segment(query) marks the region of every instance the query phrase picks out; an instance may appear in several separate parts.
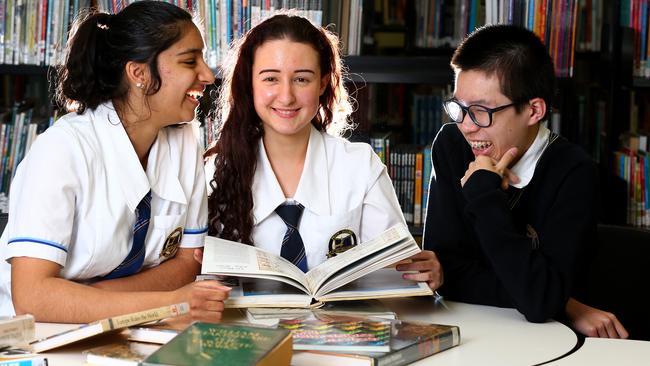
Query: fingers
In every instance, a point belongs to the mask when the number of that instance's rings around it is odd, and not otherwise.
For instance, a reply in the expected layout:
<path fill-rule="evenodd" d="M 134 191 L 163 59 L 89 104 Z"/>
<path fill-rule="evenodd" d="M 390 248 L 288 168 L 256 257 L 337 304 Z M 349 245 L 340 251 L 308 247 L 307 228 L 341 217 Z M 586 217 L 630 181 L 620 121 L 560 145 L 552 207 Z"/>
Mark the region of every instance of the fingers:
<path fill-rule="evenodd" d="M 225 307 L 224 301 L 228 298 L 231 288 L 223 285 L 216 281 L 210 280 L 196 282 L 191 285 L 190 302 L 190 314 L 193 320 L 197 320 L 209 322 L 219 322 L 222 318 L 222 313 Z"/>
<path fill-rule="evenodd" d="M 194 260 L 201 264 L 202 264 L 203 252 L 203 248 L 198 248 L 194 250 L 193 255 Z"/>
<path fill-rule="evenodd" d="M 630 336 L 629 335 L 627 331 L 622 324 L 622 322 L 621 324 L 615 316 L 614 318 L 614 326 L 620 338 L 625 339 L 626 339 Z"/>
<path fill-rule="evenodd" d="M 503 172 L 507 171 L 506 170 L 509 166 L 511 162 L 515 159 L 517 152 L 518 151 L 516 147 L 513 147 L 506 151 L 506 152 L 496 164 L 495 167 L 498 171 Z"/>

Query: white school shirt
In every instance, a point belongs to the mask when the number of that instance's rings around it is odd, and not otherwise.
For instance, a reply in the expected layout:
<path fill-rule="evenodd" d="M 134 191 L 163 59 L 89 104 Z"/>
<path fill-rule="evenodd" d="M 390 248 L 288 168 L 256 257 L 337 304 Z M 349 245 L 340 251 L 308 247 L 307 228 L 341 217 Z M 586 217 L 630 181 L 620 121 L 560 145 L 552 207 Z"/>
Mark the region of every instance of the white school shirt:
<path fill-rule="evenodd" d="M 196 122 L 161 129 L 149 153 L 146 173 L 142 168 L 136 153 L 110 101 L 80 115 L 71 112 L 38 137 L 20 165 L 11 186 L 9 220 L 0 240 L 0 271 L 2 278 L 0 285 L 0 315 L 12 315 L 10 266 L 5 260 L 15 257 L 24 256 L 48 260 L 61 265 L 61 278 L 90 283 L 97 277 L 107 275 L 125 259 L 131 249 L 136 207 L 148 191 L 152 190 L 151 217 L 145 244 L 146 250 L 143 268 L 153 267 L 168 259 L 161 255 L 166 238 L 177 228 L 182 228 L 183 235 L 179 246 L 185 248 L 202 247 L 207 230 L 207 199 L 201 147 L 197 139 L 198 129 Z"/>
<path fill-rule="evenodd" d="M 311 130 L 304 167 L 295 195 L 289 199 L 285 197 L 273 171 L 265 151 L 263 141 L 260 139 L 257 165 L 252 185 L 254 226 L 252 233 L 252 239 L 255 246 L 275 254 L 280 255 L 283 238 L 287 228 L 284 222 L 274 211 L 276 207 L 288 201 L 302 204 L 304 209 L 298 228 L 305 247 L 309 269 L 313 268 L 327 259 L 330 239 L 340 230 L 347 229 L 355 233 L 358 245 L 375 237 L 392 226 L 405 221 L 393 187 L 385 166 L 369 145 L 364 143 L 355 143 L 320 132 L 311 125 Z M 214 156 L 207 164 L 207 176 L 210 181 L 214 170 Z"/>
<path fill-rule="evenodd" d="M 509 170 L 520 179 L 518 183 L 510 185 L 516 188 L 523 188 L 527 186 L 533 177 L 537 163 L 548 146 L 558 135 L 551 134 L 545 123 L 540 123 L 537 135 L 535 139 L 531 145 L 514 166 Z"/>

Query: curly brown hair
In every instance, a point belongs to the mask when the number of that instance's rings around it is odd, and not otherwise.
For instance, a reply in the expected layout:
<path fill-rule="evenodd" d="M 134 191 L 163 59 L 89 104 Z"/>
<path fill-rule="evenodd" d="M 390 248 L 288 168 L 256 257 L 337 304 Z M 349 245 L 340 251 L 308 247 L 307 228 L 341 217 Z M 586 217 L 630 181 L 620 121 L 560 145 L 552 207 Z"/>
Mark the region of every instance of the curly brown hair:
<path fill-rule="evenodd" d="M 252 71 L 255 50 L 267 41 L 287 39 L 291 41 L 310 45 L 318 52 L 321 75 L 329 75 L 327 87 L 319 100 L 320 108 L 311 122 L 316 129 L 334 134 L 341 134 L 348 126 L 348 117 L 351 111 L 348 95 L 343 84 L 343 74 L 337 37 L 326 29 L 315 26 L 303 17 L 285 14 L 281 14 L 269 18 L 253 28 L 238 42 L 233 45 L 228 58 L 223 65 L 223 82 L 220 89 L 217 109 L 220 122 L 216 132 L 218 137 L 216 144 L 206 152 L 206 157 L 214 155 L 215 172 L 210 184 L 212 191 L 208 198 L 209 221 L 209 235 L 253 245 L 251 235 L 254 224 L 252 185 L 255 172 L 260 139 L 264 135 L 263 125 L 254 108 L 252 85 Z"/>

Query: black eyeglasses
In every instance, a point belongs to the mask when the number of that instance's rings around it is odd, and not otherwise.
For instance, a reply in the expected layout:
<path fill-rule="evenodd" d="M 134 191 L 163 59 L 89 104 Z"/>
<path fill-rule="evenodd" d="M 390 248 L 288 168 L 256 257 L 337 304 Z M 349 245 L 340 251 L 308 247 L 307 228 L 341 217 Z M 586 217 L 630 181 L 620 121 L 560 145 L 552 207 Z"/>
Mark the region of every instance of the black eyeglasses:
<path fill-rule="evenodd" d="M 509 107 L 516 105 L 520 103 L 512 103 L 494 108 L 490 108 L 480 105 L 473 105 L 465 106 L 461 104 L 454 98 L 442 102 L 445 111 L 450 118 L 452 122 L 460 124 L 464 119 L 466 114 L 469 114 L 471 120 L 476 125 L 483 128 L 489 127 L 492 123 L 492 114 Z"/>

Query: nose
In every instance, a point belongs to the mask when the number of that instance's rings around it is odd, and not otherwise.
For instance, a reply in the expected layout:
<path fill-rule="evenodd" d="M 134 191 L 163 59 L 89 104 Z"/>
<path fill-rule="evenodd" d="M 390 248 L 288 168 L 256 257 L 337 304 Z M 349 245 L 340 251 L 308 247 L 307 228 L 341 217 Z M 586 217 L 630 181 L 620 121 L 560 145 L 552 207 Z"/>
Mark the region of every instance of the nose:
<path fill-rule="evenodd" d="M 459 127 L 463 133 L 468 133 L 477 131 L 480 127 L 475 124 L 472 120 L 469 114 L 470 113 L 465 113 L 462 121 L 459 125 Z"/>
<path fill-rule="evenodd" d="M 292 80 L 286 80 L 282 82 L 281 81 L 280 85 L 277 98 L 284 106 L 291 105 L 295 101 L 295 97 L 293 87 Z"/>
<path fill-rule="evenodd" d="M 214 73 L 203 59 L 201 59 L 201 63 L 199 73 L 199 79 L 202 83 L 207 85 L 212 84 L 215 82 L 216 78 Z"/>

